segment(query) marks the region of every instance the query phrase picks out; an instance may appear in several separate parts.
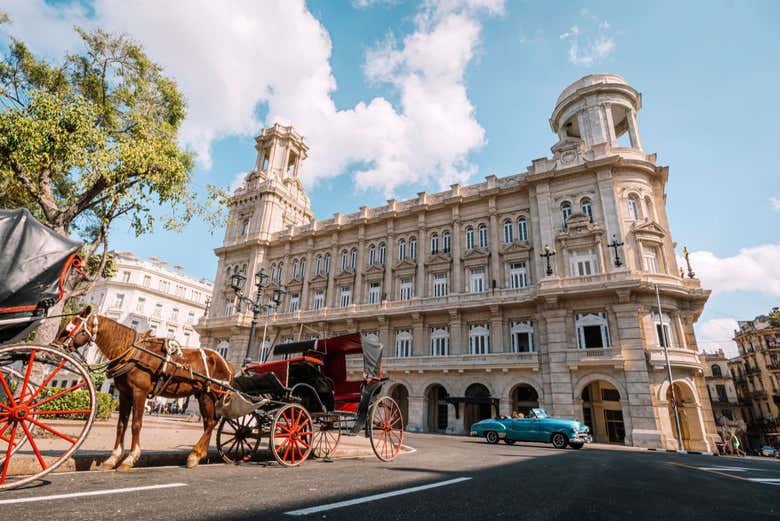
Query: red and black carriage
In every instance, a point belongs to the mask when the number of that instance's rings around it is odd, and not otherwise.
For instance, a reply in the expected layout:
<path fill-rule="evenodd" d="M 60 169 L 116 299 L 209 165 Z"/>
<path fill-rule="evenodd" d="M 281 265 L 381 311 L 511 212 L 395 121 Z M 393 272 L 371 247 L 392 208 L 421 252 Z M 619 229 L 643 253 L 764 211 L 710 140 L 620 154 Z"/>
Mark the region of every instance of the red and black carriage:
<path fill-rule="evenodd" d="M 282 344 L 275 347 L 274 354 L 282 359 L 247 366 L 243 374 L 234 378 L 234 386 L 238 391 L 225 398 L 220 411 L 223 416 L 217 430 L 217 447 L 224 460 L 233 464 L 250 460 L 265 438 L 276 461 L 285 466 L 296 466 L 311 456 L 326 458 L 334 453 L 342 436 L 364 433 L 369 439 L 375 455 L 383 461 L 393 460 L 400 452 L 403 439 L 403 419 L 397 403 L 388 396 L 381 396 L 381 389 L 387 378 L 382 372 L 382 346 L 357 332 L 337 337 Z M 362 365 L 362 378 L 352 380 L 348 379 L 348 364 L 351 358 Z"/>

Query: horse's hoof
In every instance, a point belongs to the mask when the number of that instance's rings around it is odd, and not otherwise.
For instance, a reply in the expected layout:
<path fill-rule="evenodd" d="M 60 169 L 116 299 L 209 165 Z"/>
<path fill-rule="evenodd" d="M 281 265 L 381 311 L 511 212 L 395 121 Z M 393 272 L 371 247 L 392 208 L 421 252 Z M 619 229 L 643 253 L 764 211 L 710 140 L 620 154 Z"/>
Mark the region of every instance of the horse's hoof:
<path fill-rule="evenodd" d="M 198 466 L 199 464 L 200 458 L 199 458 L 195 456 L 188 456 L 186 464 L 186 468 L 193 468 Z"/>
<path fill-rule="evenodd" d="M 121 464 L 116 470 L 119 472 L 125 472 L 130 471 L 133 467 L 133 465 L 131 464 Z"/>
<path fill-rule="evenodd" d="M 102 463 L 98 468 L 98 470 L 114 470 L 116 466 L 116 462 L 107 462 L 109 461 Z"/>

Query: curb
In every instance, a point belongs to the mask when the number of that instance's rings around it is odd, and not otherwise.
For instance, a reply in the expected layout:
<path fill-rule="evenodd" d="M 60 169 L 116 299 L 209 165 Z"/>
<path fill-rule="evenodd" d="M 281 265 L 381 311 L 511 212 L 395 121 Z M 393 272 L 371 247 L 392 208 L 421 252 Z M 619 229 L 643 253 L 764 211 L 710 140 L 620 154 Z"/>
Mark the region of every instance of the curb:
<path fill-rule="evenodd" d="M 679 450 L 673 449 L 666 449 L 648 448 L 645 450 L 656 452 L 662 452 L 682 454 L 704 455 L 709 456 L 720 456 L 712 452 L 706 451 Z"/>

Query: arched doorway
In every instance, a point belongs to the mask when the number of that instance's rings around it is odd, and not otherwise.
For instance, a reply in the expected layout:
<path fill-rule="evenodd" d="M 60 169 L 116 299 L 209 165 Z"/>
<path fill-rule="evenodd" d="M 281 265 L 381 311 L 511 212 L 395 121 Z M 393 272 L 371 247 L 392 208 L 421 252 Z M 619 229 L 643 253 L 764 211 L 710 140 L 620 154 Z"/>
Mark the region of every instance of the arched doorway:
<path fill-rule="evenodd" d="M 534 388 L 527 384 L 519 384 L 511 391 L 511 411 L 522 413 L 527 416 L 532 408 L 536 408 L 539 407 L 539 403 L 538 394 Z"/>
<path fill-rule="evenodd" d="M 626 435 L 622 408 L 620 401 L 621 397 L 619 392 L 615 386 L 604 380 L 595 380 L 584 387 L 581 395 L 583 411 L 583 421 L 589 428 L 594 441 L 604 443 L 611 443 L 624 444 Z"/>
<path fill-rule="evenodd" d="M 698 406 L 691 390 L 689 386 L 675 381 L 674 386 L 674 398 L 676 398 L 682 436 L 683 449 L 688 450 L 694 450 L 706 445 L 703 437 L 699 419 L 699 413 Z M 667 389 L 666 397 L 668 404 L 668 411 L 673 433 L 675 440 L 679 440 L 676 420 L 674 413 L 674 407 L 672 399 L 672 386 Z"/>
<path fill-rule="evenodd" d="M 465 394 L 466 401 L 464 404 L 464 428 L 465 432 L 469 432 L 472 424 L 483 419 L 492 418 L 491 405 L 489 400 L 491 396 L 487 387 L 479 383 L 474 383 L 467 388 Z M 469 403 L 469 400 L 479 401 L 481 403 Z"/>
<path fill-rule="evenodd" d="M 448 411 L 449 403 L 445 400 L 449 396 L 446 390 L 442 385 L 434 384 L 428 388 L 425 396 L 426 408 L 426 431 L 431 432 L 443 432 L 447 430 L 448 424 Z"/>
<path fill-rule="evenodd" d="M 399 407 L 403 421 L 404 428 L 408 427 L 408 402 L 409 394 L 407 388 L 401 384 L 396 384 L 391 389 L 389 394 L 392 399 L 396 401 Z"/>

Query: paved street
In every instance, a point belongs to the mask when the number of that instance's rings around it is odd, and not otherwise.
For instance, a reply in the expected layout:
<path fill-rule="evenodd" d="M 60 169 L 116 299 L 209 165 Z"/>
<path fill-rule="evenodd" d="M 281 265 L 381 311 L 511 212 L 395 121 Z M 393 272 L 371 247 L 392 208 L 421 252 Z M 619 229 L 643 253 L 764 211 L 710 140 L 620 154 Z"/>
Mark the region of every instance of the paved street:
<path fill-rule="evenodd" d="M 409 434 L 406 442 L 418 450 L 385 464 L 373 458 L 344 459 L 331 463 L 312 461 L 292 470 L 273 465 L 253 464 L 238 467 L 215 464 L 188 471 L 182 468 L 147 468 L 124 474 L 109 472 L 85 472 L 56 475 L 42 485 L 0 494 L 0 506 L 5 518 L 54 519 L 236 519 L 440 519 L 455 520 L 492 519 L 674 519 L 780 519 L 780 461 L 600 449 L 558 450 L 535 444 L 489 446 L 480 440 L 461 437 Z M 39 500 L 65 494 L 80 494 L 72 497 Z M 338 501 L 347 503 L 331 509 Z"/>

